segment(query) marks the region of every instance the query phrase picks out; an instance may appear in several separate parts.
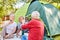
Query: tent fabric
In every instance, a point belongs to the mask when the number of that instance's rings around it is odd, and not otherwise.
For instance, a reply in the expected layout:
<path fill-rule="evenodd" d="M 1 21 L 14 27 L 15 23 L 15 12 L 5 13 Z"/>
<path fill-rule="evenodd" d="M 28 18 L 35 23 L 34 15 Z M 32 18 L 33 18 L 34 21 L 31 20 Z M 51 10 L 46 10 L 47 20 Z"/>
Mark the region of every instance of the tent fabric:
<path fill-rule="evenodd" d="M 59 26 L 60 22 L 60 13 L 58 13 L 58 11 L 53 5 L 49 4 L 44 4 L 44 5 L 39 2 L 40 1 L 36 1 L 32 3 L 28 8 L 28 10 L 26 16 L 30 14 L 34 11 L 38 11 L 40 13 L 40 17 L 44 22 L 46 26 L 47 30 L 49 33 L 48 37 L 49 36 L 52 36 L 60 34 L 60 24 Z"/>
<path fill-rule="evenodd" d="M 44 9 L 40 2 L 38 1 L 33 2 L 30 6 L 29 6 L 27 11 L 26 16 L 30 14 L 34 11 L 37 11 L 41 13 L 41 15 L 45 14 L 44 13 Z M 42 16 L 41 16 L 41 17 L 42 17 Z"/>
<path fill-rule="evenodd" d="M 45 12 L 45 13 L 49 26 L 48 26 L 51 37 L 52 36 L 60 34 L 60 26 L 58 14 L 58 10 L 52 5 L 50 4 L 46 4 L 45 6 L 44 4 Z"/>

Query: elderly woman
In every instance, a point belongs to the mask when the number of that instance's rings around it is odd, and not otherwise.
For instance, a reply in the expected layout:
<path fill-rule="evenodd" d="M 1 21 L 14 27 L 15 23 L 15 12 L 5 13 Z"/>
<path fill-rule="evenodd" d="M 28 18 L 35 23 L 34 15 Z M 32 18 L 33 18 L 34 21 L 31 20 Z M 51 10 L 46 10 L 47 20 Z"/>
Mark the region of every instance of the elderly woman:
<path fill-rule="evenodd" d="M 29 33 L 28 40 L 43 40 L 44 34 L 44 23 L 40 20 L 39 16 L 40 18 L 40 15 L 38 11 L 33 11 L 31 15 L 32 19 L 31 21 L 26 24 L 23 24 L 22 27 L 23 30 L 28 29 L 29 29 Z"/>
<path fill-rule="evenodd" d="M 16 22 L 14 22 L 15 17 L 14 19 L 15 15 L 14 14 L 10 14 L 9 19 L 10 20 L 6 23 L 5 28 L 5 36 L 3 37 L 8 38 L 13 37 L 14 32 L 15 33 L 17 25 Z"/>

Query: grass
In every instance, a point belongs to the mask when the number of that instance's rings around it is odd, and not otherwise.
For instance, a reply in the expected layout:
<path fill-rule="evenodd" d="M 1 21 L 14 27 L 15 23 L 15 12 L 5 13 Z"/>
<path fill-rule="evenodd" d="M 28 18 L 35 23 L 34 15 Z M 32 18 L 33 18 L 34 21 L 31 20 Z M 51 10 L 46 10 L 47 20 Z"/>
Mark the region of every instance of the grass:
<path fill-rule="evenodd" d="M 22 7 L 16 11 L 15 16 L 15 21 L 18 22 L 18 18 L 21 16 L 25 16 L 26 13 L 29 5 L 31 3 L 28 3 L 26 4 Z"/>

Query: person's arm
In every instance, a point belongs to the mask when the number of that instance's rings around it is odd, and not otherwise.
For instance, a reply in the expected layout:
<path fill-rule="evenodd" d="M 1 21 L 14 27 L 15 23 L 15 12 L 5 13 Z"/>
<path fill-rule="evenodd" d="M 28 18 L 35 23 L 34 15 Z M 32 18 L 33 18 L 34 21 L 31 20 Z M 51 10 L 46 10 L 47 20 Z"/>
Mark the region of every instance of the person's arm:
<path fill-rule="evenodd" d="M 13 36 L 14 32 L 15 34 L 16 28 L 15 26 L 13 30 L 12 28 L 12 33 L 9 34 L 4 37 L 7 38 L 10 36 Z"/>
<path fill-rule="evenodd" d="M 20 29 L 18 29 L 17 32 L 18 34 L 20 31 Z"/>
<path fill-rule="evenodd" d="M 18 29 L 16 35 L 18 36 L 20 31 L 22 30 L 20 29 Z"/>
<path fill-rule="evenodd" d="M 32 26 L 33 21 L 31 21 L 26 24 L 22 24 L 22 28 L 23 30 L 28 29 L 30 29 Z"/>
<path fill-rule="evenodd" d="M 22 24 L 18 23 L 18 29 L 16 34 L 18 37 L 20 30 L 21 32 L 21 25 Z"/>

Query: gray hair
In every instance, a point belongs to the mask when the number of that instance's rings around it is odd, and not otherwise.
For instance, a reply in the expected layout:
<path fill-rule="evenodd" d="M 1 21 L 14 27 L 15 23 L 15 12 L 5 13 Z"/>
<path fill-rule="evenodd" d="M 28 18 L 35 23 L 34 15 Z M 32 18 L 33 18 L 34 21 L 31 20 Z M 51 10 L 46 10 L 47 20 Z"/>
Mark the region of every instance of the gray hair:
<path fill-rule="evenodd" d="M 10 16 L 15 16 L 13 13 L 8 16 L 12 17 Z"/>
<path fill-rule="evenodd" d="M 37 11 L 33 11 L 31 15 L 32 19 L 33 18 L 39 19 L 40 17 L 40 13 Z"/>

